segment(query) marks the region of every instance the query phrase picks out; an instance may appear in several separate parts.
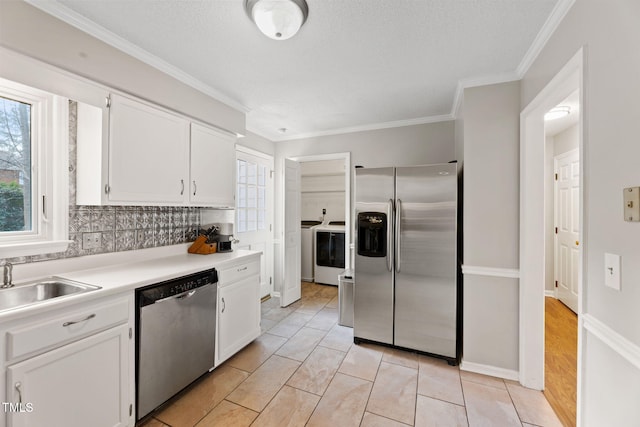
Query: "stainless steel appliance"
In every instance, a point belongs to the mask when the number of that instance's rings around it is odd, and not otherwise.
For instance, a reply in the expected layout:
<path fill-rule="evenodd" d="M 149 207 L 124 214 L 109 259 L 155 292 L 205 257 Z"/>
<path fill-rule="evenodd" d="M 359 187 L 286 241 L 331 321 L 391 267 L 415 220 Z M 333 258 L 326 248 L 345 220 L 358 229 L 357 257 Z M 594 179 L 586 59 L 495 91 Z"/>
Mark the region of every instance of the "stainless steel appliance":
<path fill-rule="evenodd" d="M 221 223 L 216 231 L 217 249 L 218 252 L 229 252 L 233 251 L 232 247 L 232 243 L 236 242 L 233 235 L 233 223 Z"/>
<path fill-rule="evenodd" d="M 137 419 L 141 419 L 199 377 L 214 367 L 214 347 L 215 343 L 217 274 L 215 268 L 206 271 L 156 284 L 136 290 L 137 322 L 136 363 L 137 377 Z"/>
<path fill-rule="evenodd" d="M 453 364 L 459 361 L 459 302 L 457 240 L 458 181 L 456 163 L 425 166 L 369 169 L 360 167 L 355 170 L 356 236 L 354 303 L 354 341 L 372 341 L 440 356 Z"/>

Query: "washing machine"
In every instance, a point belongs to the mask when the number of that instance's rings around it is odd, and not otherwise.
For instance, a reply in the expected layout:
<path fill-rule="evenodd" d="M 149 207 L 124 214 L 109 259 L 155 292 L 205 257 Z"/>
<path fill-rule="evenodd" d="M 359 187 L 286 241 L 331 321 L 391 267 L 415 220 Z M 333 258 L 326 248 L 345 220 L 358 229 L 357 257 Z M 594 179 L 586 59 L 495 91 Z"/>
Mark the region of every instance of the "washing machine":
<path fill-rule="evenodd" d="M 334 221 L 327 224 L 318 225 L 313 228 L 314 240 L 314 282 L 319 283 L 338 286 L 338 276 L 345 271 L 345 226 L 343 221 Z"/>

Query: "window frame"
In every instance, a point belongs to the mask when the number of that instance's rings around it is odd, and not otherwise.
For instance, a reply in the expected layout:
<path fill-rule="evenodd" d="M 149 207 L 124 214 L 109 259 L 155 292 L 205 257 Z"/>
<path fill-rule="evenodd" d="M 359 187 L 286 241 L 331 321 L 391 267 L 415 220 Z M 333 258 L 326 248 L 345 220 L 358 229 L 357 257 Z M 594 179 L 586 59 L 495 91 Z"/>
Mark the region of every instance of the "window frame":
<path fill-rule="evenodd" d="M 268 210 L 266 205 L 267 179 L 266 174 L 270 172 L 265 165 L 248 161 L 248 160 L 236 158 L 236 212 L 235 216 L 236 224 L 236 230 L 238 233 L 266 231 L 268 226 L 267 215 Z M 249 164 L 255 165 L 255 175 L 251 183 L 249 179 Z M 255 189 L 255 196 L 251 201 L 255 201 L 255 206 L 250 206 L 250 187 Z M 245 173 L 243 182 L 239 171 L 241 162 L 245 163 Z M 255 228 L 249 228 L 251 213 L 255 213 Z M 259 180 L 260 172 L 260 168 L 264 169 L 264 182 L 261 184 Z M 259 204 L 260 198 L 260 189 L 263 189 L 264 198 L 262 208 Z M 263 220 L 262 229 L 260 226 L 260 212 L 263 212 Z M 240 199 L 244 200 L 245 206 L 240 206 Z M 244 188 L 244 198 L 241 197 L 241 188 Z M 244 218 L 240 217 L 244 214 Z"/>
<path fill-rule="evenodd" d="M 68 239 L 68 162 L 69 116 L 68 99 L 63 97 L 12 81 L 0 78 L 0 95 L 6 98 L 31 104 L 31 129 L 32 231 L 0 232 L 0 258 L 9 258 L 22 256 L 37 255 L 65 251 L 70 243 Z"/>

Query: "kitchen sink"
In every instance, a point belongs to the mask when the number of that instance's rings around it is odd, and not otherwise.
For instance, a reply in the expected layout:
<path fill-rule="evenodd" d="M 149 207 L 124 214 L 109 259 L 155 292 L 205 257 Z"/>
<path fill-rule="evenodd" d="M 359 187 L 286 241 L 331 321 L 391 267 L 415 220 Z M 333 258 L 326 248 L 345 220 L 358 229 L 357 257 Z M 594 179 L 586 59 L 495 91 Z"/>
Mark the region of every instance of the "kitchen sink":
<path fill-rule="evenodd" d="M 31 305 L 47 301 L 52 299 L 84 293 L 99 289 L 100 287 L 80 283 L 58 278 L 47 279 L 3 289 L 0 289 L 0 311 L 8 310 Z"/>

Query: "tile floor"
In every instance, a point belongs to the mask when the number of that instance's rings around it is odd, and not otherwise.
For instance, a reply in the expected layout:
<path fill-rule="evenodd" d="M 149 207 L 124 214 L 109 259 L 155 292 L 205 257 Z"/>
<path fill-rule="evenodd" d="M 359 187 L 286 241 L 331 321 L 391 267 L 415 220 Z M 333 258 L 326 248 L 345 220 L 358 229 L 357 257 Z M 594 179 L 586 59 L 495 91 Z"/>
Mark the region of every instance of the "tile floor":
<path fill-rule="evenodd" d="M 277 298 L 262 302 L 262 335 L 232 358 L 185 390 L 146 421 L 144 427 L 264 426 L 395 427 L 410 426 L 562 426 L 541 392 L 523 388 L 518 383 L 462 371 L 438 359 L 374 345 L 354 345 L 352 329 L 337 325 L 337 287 L 303 283 L 301 300 L 288 307 L 279 308 Z"/>

